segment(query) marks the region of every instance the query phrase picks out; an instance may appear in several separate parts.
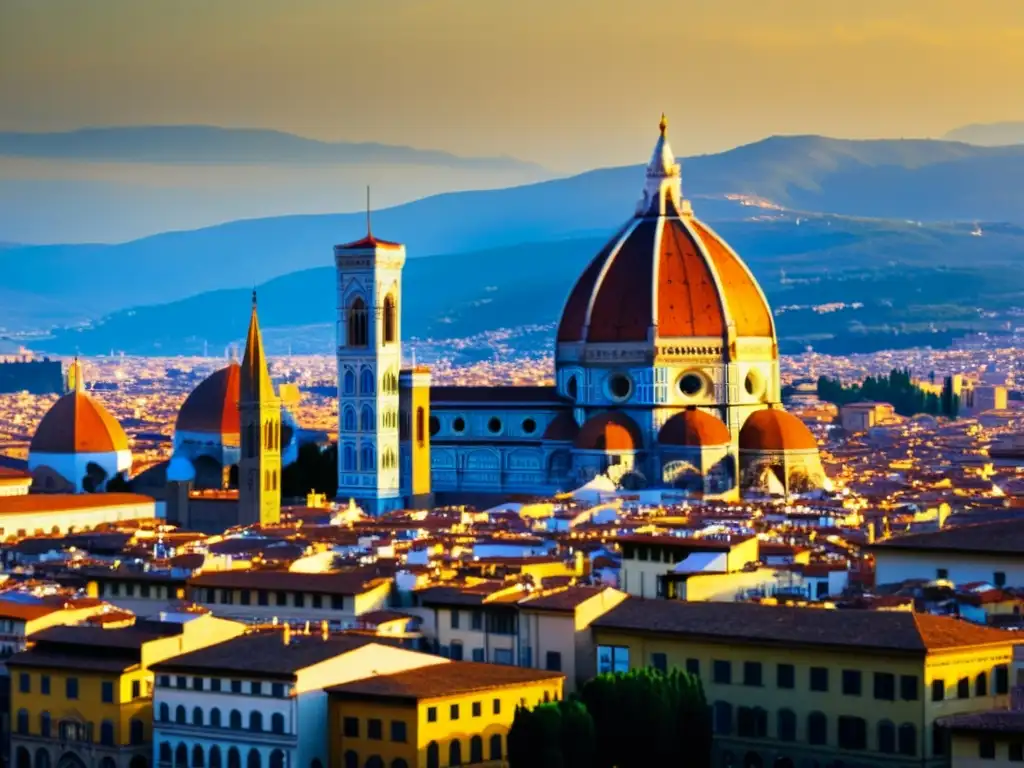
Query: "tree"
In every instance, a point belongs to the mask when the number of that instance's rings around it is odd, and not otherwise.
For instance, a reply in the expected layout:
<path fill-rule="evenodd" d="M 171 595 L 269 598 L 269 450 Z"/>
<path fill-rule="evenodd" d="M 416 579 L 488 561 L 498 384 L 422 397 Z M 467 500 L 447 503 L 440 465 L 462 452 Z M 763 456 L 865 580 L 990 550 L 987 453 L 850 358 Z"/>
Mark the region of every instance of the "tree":
<path fill-rule="evenodd" d="M 132 491 L 131 483 L 123 473 L 115 475 L 106 483 L 105 490 L 106 492 L 117 493 L 127 493 Z"/>

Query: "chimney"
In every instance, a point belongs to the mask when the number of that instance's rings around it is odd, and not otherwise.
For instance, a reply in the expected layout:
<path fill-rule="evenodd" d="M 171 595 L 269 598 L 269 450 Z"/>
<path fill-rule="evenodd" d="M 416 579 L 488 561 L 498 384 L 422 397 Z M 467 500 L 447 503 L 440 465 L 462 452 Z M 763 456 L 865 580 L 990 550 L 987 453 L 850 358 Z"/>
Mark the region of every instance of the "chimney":
<path fill-rule="evenodd" d="M 289 624 L 285 623 L 284 625 L 282 639 L 283 639 L 283 643 L 286 647 L 291 644 L 291 628 Z"/>
<path fill-rule="evenodd" d="M 322 638 L 325 642 L 329 640 L 330 636 L 329 624 L 327 620 L 321 620 L 321 634 Z"/>

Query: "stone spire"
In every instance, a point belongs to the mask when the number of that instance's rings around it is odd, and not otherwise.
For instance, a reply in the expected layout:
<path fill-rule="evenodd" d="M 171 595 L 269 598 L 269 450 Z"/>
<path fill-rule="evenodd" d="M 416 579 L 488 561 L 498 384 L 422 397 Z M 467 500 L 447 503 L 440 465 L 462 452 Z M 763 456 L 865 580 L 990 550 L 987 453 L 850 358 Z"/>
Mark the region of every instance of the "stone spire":
<path fill-rule="evenodd" d="M 682 199 L 681 184 L 681 168 L 675 157 L 667 137 L 668 120 L 663 112 L 659 125 L 660 133 L 645 174 L 645 184 L 642 198 L 638 206 L 638 215 L 655 215 L 678 214 L 689 208 Z"/>
<path fill-rule="evenodd" d="M 68 390 L 81 393 L 85 391 L 85 386 L 83 368 L 76 354 L 68 370 Z"/>
<path fill-rule="evenodd" d="M 252 292 L 252 311 L 241 368 L 240 387 L 240 402 L 257 402 L 274 398 L 274 393 L 263 345 L 257 311 L 256 290 Z"/>

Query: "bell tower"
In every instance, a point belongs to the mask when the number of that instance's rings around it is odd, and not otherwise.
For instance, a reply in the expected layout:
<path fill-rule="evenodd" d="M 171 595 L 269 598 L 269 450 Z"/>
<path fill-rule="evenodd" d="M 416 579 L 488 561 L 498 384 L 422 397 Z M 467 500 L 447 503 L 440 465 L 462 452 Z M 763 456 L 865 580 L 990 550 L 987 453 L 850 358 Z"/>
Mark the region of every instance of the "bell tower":
<path fill-rule="evenodd" d="M 253 290 L 251 318 L 239 380 L 240 454 L 238 479 L 239 485 L 239 510 L 238 523 L 242 525 L 263 524 L 275 524 L 280 521 L 281 477 L 281 403 L 274 391 L 267 364 L 257 315 L 256 294 Z"/>
<path fill-rule="evenodd" d="M 399 478 L 399 378 L 401 362 L 401 278 L 406 256 L 404 245 L 379 239 L 372 235 L 367 211 L 367 234 L 363 239 L 334 247 L 338 292 L 337 351 L 339 416 L 338 463 L 338 499 L 343 502 L 353 498 L 367 513 L 375 515 L 403 507 Z"/>

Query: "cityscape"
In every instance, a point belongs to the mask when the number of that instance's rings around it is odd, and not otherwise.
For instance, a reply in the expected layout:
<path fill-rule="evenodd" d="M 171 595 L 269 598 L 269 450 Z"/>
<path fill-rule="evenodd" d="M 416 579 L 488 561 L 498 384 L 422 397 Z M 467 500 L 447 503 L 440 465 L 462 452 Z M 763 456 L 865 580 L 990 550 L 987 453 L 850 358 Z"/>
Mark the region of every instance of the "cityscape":
<path fill-rule="evenodd" d="M 101 0 L 90 6 L 0 8 L 0 65 L 24 63 L 0 88 L 9 110 L 0 119 L 0 298 L 0 768 L 994 768 L 1024 761 L 1024 111 L 999 101 L 978 67 L 995 61 L 1002 90 L 1024 81 L 1024 9 L 992 2 L 966 27 L 955 4 L 776 9 L 786 31 L 756 3 L 639 9 L 430 2 L 396 5 L 219 1 L 189 13 Z M 718 62 L 723 55 L 800 85 L 774 103 Z M 632 88 L 603 124 L 605 89 Z M 966 99 L 935 109 L 939 84 Z M 687 97 L 674 80 L 707 80 Z M 795 52 L 820 59 L 816 73 Z"/>

